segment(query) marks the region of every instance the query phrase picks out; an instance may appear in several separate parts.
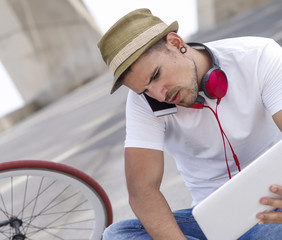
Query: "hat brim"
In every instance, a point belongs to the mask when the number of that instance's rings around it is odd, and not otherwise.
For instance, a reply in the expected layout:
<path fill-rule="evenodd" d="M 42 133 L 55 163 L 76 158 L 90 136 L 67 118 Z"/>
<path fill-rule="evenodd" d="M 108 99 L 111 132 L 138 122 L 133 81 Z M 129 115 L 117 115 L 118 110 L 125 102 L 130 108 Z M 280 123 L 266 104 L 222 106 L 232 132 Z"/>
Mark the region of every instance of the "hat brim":
<path fill-rule="evenodd" d="M 114 74 L 114 78 L 113 85 L 111 90 L 111 94 L 113 94 L 118 88 L 122 86 L 122 82 L 118 80 L 120 79 L 119 78 L 123 72 L 135 62 L 142 54 L 157 42 L 167 35 L 168 33 L 173 32 L 177 32 L 178 30 L 178 23 L 179 22 L 175 21 L 167 27 L 164 31 L 159 34 L 145 45 L 136 51 L 128 58 L 123 62 L 119 68 L 117 68 Z"/>

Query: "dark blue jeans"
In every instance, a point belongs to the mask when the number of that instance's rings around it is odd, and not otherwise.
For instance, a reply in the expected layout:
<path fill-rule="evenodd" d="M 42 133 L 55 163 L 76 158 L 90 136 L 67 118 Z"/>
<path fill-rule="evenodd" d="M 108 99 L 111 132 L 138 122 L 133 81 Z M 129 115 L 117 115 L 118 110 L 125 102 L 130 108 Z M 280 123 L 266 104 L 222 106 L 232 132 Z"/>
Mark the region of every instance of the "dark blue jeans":
<path fill-rule="evenodd" d="M 112 224 L 111 226 L 106 229 L 104 233 L 103 240 L 151 240 L 153 239 L 149 236 L 139 220 L 135 219 L 127 220 Z M 186 209 L 184 210 L 175 211 L 174 214 L 176 220 L 180 228 L 188 240 L 206 240 L 206 238 L 195 220 L 192 214 L 192 209 Z M 261 225 L 256 225 L 241 237 L 240 236 L 239 240 L 277 240 L 282 239 L 282 225 L 278 224 L 272 224 L 269 223 Z"/>

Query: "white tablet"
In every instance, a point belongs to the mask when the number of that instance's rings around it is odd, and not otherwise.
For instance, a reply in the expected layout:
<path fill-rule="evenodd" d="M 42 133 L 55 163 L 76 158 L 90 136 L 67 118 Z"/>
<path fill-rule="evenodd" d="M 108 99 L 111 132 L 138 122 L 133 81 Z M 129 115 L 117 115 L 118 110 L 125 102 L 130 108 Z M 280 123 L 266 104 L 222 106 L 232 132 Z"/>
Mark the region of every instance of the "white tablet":
<path fill-rule="evenodd" d="M 260 221 L 256 217 L 256 213 L 274 210 L 271 207 L 262 205 L 259 202 L 260 198 L 266 196 L 278 198 L 279 196 L 270 192 L 269 187 L 273 184 L 282 185 L 282 140 L 281 140 L 244 169 L 225 184 L 213 193 L 193 209 L 193 214 L 200 227 L 206 236 L 208 240 L 233 240 L 237 239 Z"/>

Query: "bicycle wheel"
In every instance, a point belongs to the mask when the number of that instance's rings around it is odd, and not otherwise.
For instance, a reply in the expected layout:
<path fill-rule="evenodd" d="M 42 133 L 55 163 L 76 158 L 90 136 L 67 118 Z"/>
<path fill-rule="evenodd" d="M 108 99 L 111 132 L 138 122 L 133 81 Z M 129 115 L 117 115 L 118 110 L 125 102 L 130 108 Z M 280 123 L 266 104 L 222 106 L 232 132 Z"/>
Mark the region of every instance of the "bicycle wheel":
<path fill-rule="evenodd" d="M 80 240 L 100 240 L 103 232 L 106 227 L 112 223 L 112 210 L 110 202 L 106 194 L 100 185 L 93 179 L 81 171 L 69 166 L 63 164 L 46 161 L 36 160 L 24 160 L 20 161 L 16 161 L 0 163 L 0 240 L 9 239 L 20 240 L 27 239 L 31 240 L 36 239 L 51 240 L 49 239 Z"/>

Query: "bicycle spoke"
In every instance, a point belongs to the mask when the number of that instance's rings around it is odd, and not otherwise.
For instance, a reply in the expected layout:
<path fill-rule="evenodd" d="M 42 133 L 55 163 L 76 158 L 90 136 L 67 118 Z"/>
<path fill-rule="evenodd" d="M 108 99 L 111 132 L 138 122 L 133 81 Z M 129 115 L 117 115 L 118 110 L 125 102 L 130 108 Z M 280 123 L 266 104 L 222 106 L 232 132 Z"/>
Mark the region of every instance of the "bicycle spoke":
<path fill-rule="evenodd" d="M 35 201 L 37 201 L 38 197 L 44 193 L 46 191 L 54 184 L 56 183 L 56 180 L 55 180 L 52 182 L 45 188 L 38 194 L 40 195 L 36 195 L 33 199 L 30 200 L 28 204 L 23 207 L 23 209 L 21 209 L 21 211 L 16 215 L 18 216 L 28 207 Z"/>
<path fill-rule="evenodd" d="M 46 205 L 39 213 L 40 214 L 45 213 L 43 212 L 47 211 L 56 206 L 59 204 L 61 203 L 59 203 L 48 209 L 48 207 L 58 199 L 68 188 L 69 190 L 70 185 L 69 185 L 67 186 L 49 202 L 50 203 Z"/>
<path fill-rule="evenodd" d="M 3 198 L 2 193 L 0 194 L 2 203 L 5 211 L 4 212 L 2 208 L 0 208 L 0 209 L 3 214 L 7 217 L 8 220 L 9 216 L 5 203 L 5 202 Z"/>
<path fill-rule="evenodd" d="M 30 215 L 33 216 L 28 219 L 31 219 L 30 223 L 32 221 L 38 216 L 42 215 L 44 212 L 44 210 L 47 211 L 50 209 L 58 205 L 58 204 L 53 206 L 53 207 L 52 207 L 48 209 L 47 207 L 51 205 L 54 201 L 52 201 L 48 204 L 47 205 L 47 206 L 42 209 L 38 214 L 34 214 Z M 64 191 L 60 193 L 59 196 L 64 192 Z M 62 202 L 65 201 L 64 199 Z"/>
<path fill-rule="evenodd" d="M 24 194 L 23 205 L 21 214 L 21 218 L 23 218 L 25 209 L 25 205 L 27 194 L 28 184 L 29 176 L 26 176 L 25 186 L 24 190 L 25 188 Z"/>
<path fill-rule="evenodd" d="M 35 199 L 32 211 L 32 215 L 31 213 L 32 216 L 34 212 L 37 205 L 38 196 L 40 195 L 40 189 L 41 189 L 44 178 L 45 177 L 42 177 L 40 183 L 38 190 L 37 195 Z M 22 230 L 24 231 L 25 233 L 28 229 L 30 222 L 31 224 L 32 219 L 30 219 L 29 223 L 25 226 L 27 227 Z"/>
<path fill-rule="evenodd" d="M 60 215 L 68 213 L 73 213 L 71 214 L 77 213 L 88 212 L 93 210 L 91 209 L 84 209 L 80 210 L 75 210 L 70 212 L 68 211 L 51 212 L 50 212 L 39 214 L 38 214 L 35 216 L 26 216 L 25 218 L 21 219 L 26 222 L 27 221 L 26 219 L 30 220 L 28 219 L 35 217 L 40 217 L 53 215 L 57 215 L 61 214 Z"/>
<path fill-rule="evenodd" d="M 30 227 L 34 229 L 34 231 L 30 231 L 29 234 L 33 234 L 34 232 L 38 232 L 37 230 L 47 229 L 52 230 L 59 230 L 57 229 L 63 230 L 61 229 L 68 230 L 93 230 L 92 228 L 80 227 L 64 227 L 62 226 L 66 226 L 79 223 L 83 223 L 91 221 L 93 221 L 93 219 L 87 219 L 87 220 L 72 222 L 71 222 L 64 224 L 59 225 L 50 227 L 41 227 L 35 226 L 31 224 Z"/>
<path fill-rule="evenodd" d="M 28 216 L 29 222 L 29 226 L 33 220 L 34 221 L 38 216 L 49 215 L 44 212 L 46 212 L 50 210 L 64 202 L 72 198 L 78 194 L 79 193 L 74 193 L 74 194 L 68 197 L 48 208 L 46 208 L 46 207 L 37 214 L 33 214 L 33 212 L 29 218 Z M 54 203 L 52 202 L 48 204 L 49 207 L 51 203 Z M 55 213 L 48 213 L 51 214 L 57 214 Z M 66 212 L 69 213 L 69 212 L 70 211 Z M 66 213 L 65 211 L 64 213 Z M 57 213 L 58 215 L 58 212 Z"/>
<path fill-rule="evenodd" d="M 50 202 L 50 204 L 43 209 L 41 211 L 39 214 L 43 214 L 43 213 L 48 211 L 55 207 L 56 207 L 62 203 L 69 200 L 70 199 L 78 194 L 78 192 L 77 192 L 72 195 L 66 198 L 65 198 L 59 202 L 50 207 L 49 206 L 56 201 L 55 200 L 55 199 Z M 63 192 L 60 193 L 59 196 L 63 195 L 61 194 L 67 189 L 64 189 Z M 66 187 L 69 188 L 69 186 Z"/>
<path fill-rule="evenodd" d="M 77 208 L 86 202 L 88 201 L 86 199 L 85 201 L 79 204 L 72 209 L 71 209 L 60 216 L 52 221 L 52 222 L 47 225 L 42 229 L 44 229 L 48 228 L 48 227 L 56 222 L 68 214 L 72 213 L 72 210 Z"/>
<path fill-rule="evenodd" d="M 11 229 L 10 228 L 4 229 L 2 227 L 0 233 L 7 238 L 4 239 L 9 239 Z"/>
<path fill-rule="evenodd" d="M 13 199 L 13 177 L 11 177 L 11 216 L 13 216 L 13 204 L 14 206 Z"/>
<path fill-rule="evenodd" d="M 50 235 L 56 238 L 57 239 L 65 240 L 63 239 L 65 238 L 62 238 L 56 235 L 51 233 L 44 228 L 43 228 L 38 231 L 43 231 L 49 235 Z"/>

